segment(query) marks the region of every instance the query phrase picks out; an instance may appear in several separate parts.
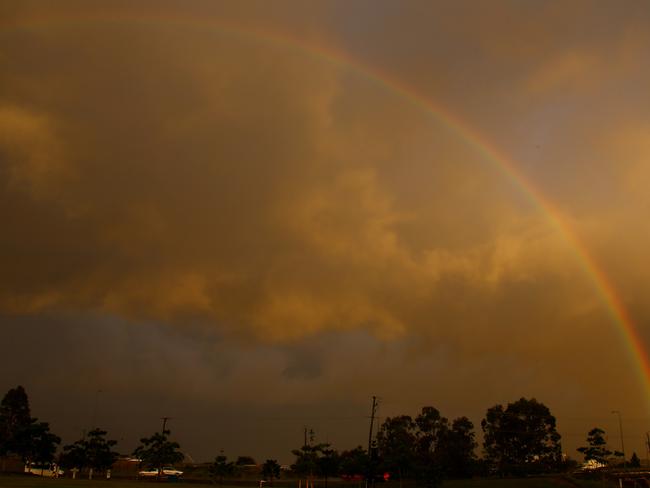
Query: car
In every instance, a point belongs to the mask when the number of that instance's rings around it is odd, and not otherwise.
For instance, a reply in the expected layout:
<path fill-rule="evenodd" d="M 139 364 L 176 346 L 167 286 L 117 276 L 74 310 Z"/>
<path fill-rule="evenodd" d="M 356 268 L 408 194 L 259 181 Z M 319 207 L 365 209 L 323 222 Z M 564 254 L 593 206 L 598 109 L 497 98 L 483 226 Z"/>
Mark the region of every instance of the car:
<path fill-rule="evenodd" d="M 607 467 L 607 465 L 594 459 L 589 459 L 589 460 L 583 463 L 579 469 L 582 471 L 590 471 L 601 470 Z"/>
<path fill-rule="evenodd" d="M 177 478 L 183 476 L 183 471 L 178 470 L 173 467 L 166 466 L 162 467 L 160 475 L 164 477 L 168 477 Z M 147 478 L 151 478 L 158 477 L 159 473 L 158 469 L 149 469 L 147 470 L 143 470 L 138 472 L 139 477 Z"/>
<path fill-rule="evenodd" d="M 63 475 L 64 471 L 59 468 L 55 463 L 51 463 L 40 464 L 32 462 L 33 463 L 26 464 L 24 468 L 24 472 L 26 473 L 44 477 L 58 477 Z"/>

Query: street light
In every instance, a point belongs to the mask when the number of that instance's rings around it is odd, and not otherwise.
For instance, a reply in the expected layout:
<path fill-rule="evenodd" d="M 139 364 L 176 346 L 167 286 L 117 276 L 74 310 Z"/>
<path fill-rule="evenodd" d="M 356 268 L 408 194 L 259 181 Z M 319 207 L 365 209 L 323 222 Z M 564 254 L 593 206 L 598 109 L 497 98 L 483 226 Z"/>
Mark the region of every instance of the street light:
<path fill-rule="evenodd" d="M 622 451 L 623 457 L 623 467 L 625 470 L 626 466 L 626 461 L 624 443 L 623 435 L 622 420 L 621 412 L 617 410 L 615 410 L 610 413 L 615 414 L 619 415 L 618 416 L 619 424 L 619 430 L 620 434 Z"/>
<path fill-rule="evenodd" d="M 102 392 L 101 388 L 95 391 L 95 392 L 93 405 L 91 419 L 91 421 L 90 430 L 98 428 L 97 423 L 97 419 L 98 397 L 101 392 L 102 394 Z"/>

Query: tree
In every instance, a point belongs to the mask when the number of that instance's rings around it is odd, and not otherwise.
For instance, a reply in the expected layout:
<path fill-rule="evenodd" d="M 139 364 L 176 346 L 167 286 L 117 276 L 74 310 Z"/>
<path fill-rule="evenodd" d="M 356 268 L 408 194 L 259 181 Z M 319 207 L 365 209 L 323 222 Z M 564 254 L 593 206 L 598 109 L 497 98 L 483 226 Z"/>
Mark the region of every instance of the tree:
<path fill-rule="evenodd" d="M 344 451 L 340 454 L 339 463 L 339 470 L 340 474 L 351 477 L 365 474 L 368 469 L 369 458 L 366 450 L 359 446 L 351 450 Z"/>
<path fill-rule="evenodd" d="M 118 453 L 111 449 L 117 444 L 117 440 L 110 440 L 106 439 L 107 432 L 98 428 L 90 431 L 87 436 L 86 445 L 87 454 L 90 467 L 98 471 L 104 471 L 112 467 L 118 457 Z"/>
<path fill-rule="evenodd" d="M 640 466 L 640 460 L 635 451 L 633 453 L 630 459 L 630 467 L 635 468 L 639 468 Z"/>
<path fill-rule="evenodd" d="M 484 434 L 484 448 L 487 461 L 502 475 L 507 474 L 526 474 L 553 470 L 558 468 L 561 462 L 561 455 L 560 436 L 556 430 L 556 421 L 547 406 L 533 399 L 522 398 L 503 409 L 503 405 L 497 405 L 487 410 L 486 416 L 481 423 Z"/>
<path fill-rule="evenodd" d="M 379 454 L 383 465 L 389 472 L 397 474 L 401 488 L 403 479 L 410 475 L 415 463 L 415 454 L 414 450 L 416 443 L 416 424 L 410 416 L 404 415 L 396 417 L 388 418 L 382 423 L 377 434 L 377 443 Z"/>
<path fill-rule="evenodd" d="M 216 457 L 214 462 L 209 466 L 209 471 L 210 475 L 213 480 L 218 480 L 218 484 L 222 484 L 225 476 L 230 476 L 234 473 L 235 469 L 235 463 L 227 461 L 227 457 L 222 455 Z"/>
<path fill-rule="evenodd" d="M 16 454 L 20 455 L 21 446 L 24 442 L 24 439 L 18 439 L 19 434 L 24 436 L 24 431 L 29 428 L 33 422 L 31 416 L 28 398 L 24 388 L 20 385 L 15 388 L 9 390 L 5 395 L 0 403 L 0 456 L 5 456 L 9 454 Z"/>
<path fill-rule="evenodd" d="M 85 441 L 84 439 L 77 441 L 73 444 L 64 446 L 59 462 L 61 466 L 67 469 L 71 469 L 75 468 L 82 472 L 88 466 L 89 462 L 86 450 Z"/>
<path fill-rule="evenodd" d="M 455 478 L 467 478 L 473 476 L 476 463 L 476 456 L 474 451 L 477 445 L 475 441 L 475 436 L 473 423 L 466 417 L 460 417 L 453 421 L 451 429 L 446 431 L 439 441 L 437 449 L 440 453 L 438 457 L 444 472 L 447 476 Z"/>
<path fill-rule="evenodd" d="M 428 406 L 422 408 L 421 413 L 415 418 L 415 423 L 418 429 L 416 433 L 417 445 L 417 449 L 422 453 L 431 453 L 435 452 L 440 438 L 445 435 L 449 429 L 448 420 L 440 415 L 440 412 L 434 407 Z"/>
<path fill-rule="evenodd" d="M 272 484 L 274 479 L 279 478 L 281 468 L 277 460 L 267 459 L 262 466 L 262 476 Z"/>
<path fill-rule="evenodd" d="M 88 467 L 94 471 L 105 471 L 111 468 L 117 459 L 118 453 L 112 450 L 118 441 L 106 439 L 107 432 L 98 428 L 92 430 L 83 438 L 70 445 L 64 446 L 64 451 L 61 457 L 61 465 L 67 468 L 75 468 L 82 470 Z"/>
<path fill-rule="evenodd" d="M 0 456 L 5 456 L 9 454 L 20 456 L 24 463 L 34 462 L 45 463 L 53 461 L 57 446 L 62 439 L 50 432 L 49 424 L 45 422 L 38 422 L 37 418 L 31 418 L 28 397 L 25 390 L 21 385 L 7 391 L 0 404 Z"/>
<path fill-rule="evenodd" d="M 606 464 L 609 456 L 613 453 L 607 447 L 605 437 L 605 431 L 597 427 L 595 427 L 588 432 L 587 440 L 588 446 L 578 448 L 577 451 L 583 453 L 585 462 L 593 460 L 599 463 Z"/>
<path fill-rule="evenodd" d="M 256 462 L 254 458 L 250 456 L 239 456 L 235 462 L 236 466 L 255 465 L 256 465 Z"/>
<path fill-rule="evenodd" d="M 21 443 L 23 447 L 21 448 L 23 459 L 26 463 L 33 462 L 44 464 L 52 462 L 57 448 L 61 441 L 60 437 L 50 432 L 48 422 L 37 422 L 37 419 L 33 419 L 33 422 L 27 427 L 19 431 L 18 438 L 25 440 Z"/>
<path fill-rule="evenodd" d="M 143 463 L 150 467 L 157 468 L 160 472 L 163 466 L 176 463 L 184 460 L 184 455 L 179 451 L 180 445 L 176 442 L 168 441 L 169 429 L 163 432 L 154 434 L 150 437 L 140 439 L 141 445 L 137 447 L 133 454 L 134 457 L 141 459 Z"/>
<path fill-rule="evenodd" d="M 324 449 L 328 448 L 329 444 L 317 444 L 315 445 L 306 445 L 299 449 L 292 450 L 292 454 L 296 455 L 296 461 L 291 467 L 293 471 L 297 474 L 311 477 L 318 472 L 319 466 L 319 459 Z"/>
<path fill-rule="evenodd" d="M 339 475 L 340 458 L 339 453 L 334 449 L 330 449 L 328 445 L 322 449 L 322 455 L 317 461 L 319 475 L 325 479 L 325 486 L 328 487 L 328 477 Z"/>
<path fill-rule="evenodd" d="M 389 418 L 382 424 L 377 435 L 377 441 L 381 460 L 385 469 L 397 475 L 401 485 L 403 478 L 414 478 L 420 486 L 437 487 L 444 475 L 449 474 L 457 477 L 470 475 L 475 461 L 474 449 L 476 445 L 474 440 L 473 425 L 467 418 L 463 417 L 455 420 L 451 427 L 448 420 L 434 407 L 425 406 L 414 420 L 408 416 Z"/>
<path fill-rule="evenodd" d="M 445 459 L 447 455 L 443 441 L 448 438 L 449 428 L 449 422 L 436 408 L 429 406 L 421 408 L 421 412 L 414 421 L 417 427 L 415 453 L 413 471 L 418 484 L 430 487 L 438 485 L 445 470 Z"/>

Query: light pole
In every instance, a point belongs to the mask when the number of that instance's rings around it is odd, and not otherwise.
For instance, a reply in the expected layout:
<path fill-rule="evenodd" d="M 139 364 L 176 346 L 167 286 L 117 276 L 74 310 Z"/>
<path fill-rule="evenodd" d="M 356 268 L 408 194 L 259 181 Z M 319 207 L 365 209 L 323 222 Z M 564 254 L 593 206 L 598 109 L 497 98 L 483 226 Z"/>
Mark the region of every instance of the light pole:
<path fill-rule="evenodd" d="M 92 412 L 90 430 L 94 429 L 99 427 L 96 425 L 97 421 L 97 407 L 99 394 L 103 391 L 99 389 L 95 391 L 94 399 Z"/>
<path fill-rule="evenodd" d="M 617 414 L 619 423 L 619 429 L 621 441 L 621 445 L 623 457 L 623 467 L 625 470 L 626 466 L 626 461 L 624 443 L 623 435 L 622 420 L 621 412 L 617 410 L 615 410 L 610 413 L 615 414 Z"/>
<path fill-rule="evenodd" d="M 171 417 L 162 417 L 161 420 L 162 420 L 161 441 L 161 447 L 163 447 L 166 439 L 165 437 L 167 432 L 166 429 L 167 421 L 171 419 Z M 163 461 L 162 457 L 159 457 L 159 462 L 157 480 L 159 481 L 162 475 L 163 469 Z"/>

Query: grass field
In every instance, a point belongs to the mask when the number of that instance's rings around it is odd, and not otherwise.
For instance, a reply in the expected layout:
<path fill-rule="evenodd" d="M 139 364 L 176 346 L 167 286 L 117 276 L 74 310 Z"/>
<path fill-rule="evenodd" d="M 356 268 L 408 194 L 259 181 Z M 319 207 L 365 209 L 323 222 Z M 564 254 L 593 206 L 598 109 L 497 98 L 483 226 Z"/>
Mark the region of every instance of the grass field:
<path fill-rule="evenodd" d="M 151 481 L 120 480 L 116 479 L 108 480 L 96 480 L 46 479 L 34 477 L 16 475 L 14 476 L 0 476 L 0 488 L 152 488 L 156 486 L 193 486 L 197 487 L 209 485 L 200 485 L 184 482 L 159 484 Z M 444 483 L 442 488 L 572 488 L 601 488 L 605 486 L 609 487 L 615 485 L 604 485 L 599 481 L 591 481 L 557 478 L 529 478 L 527 479 L 485 479 L 463 480 L 451 480 Z M 398 488 L 398 483 L 381 484 L 381 488 Z M 242 488 L 240 487 L 230 487 L 225 484 L 218 488 Z M 331 484 L 330 487 L 347 485 Z M 357 484 L 349 485 L 356 488 Z"/>
<path fill-rule="evenodd" d="M 603 488 L 603 486 L 609 487 L 614 485 L 603 485 L 601 481 L 592 481 L 558 478 L 534 478 L 530 479 L 484 479 L 462 480 L 453 480 L 447 481 L 443 484 L 443 488 L 572 488 Z"/>

